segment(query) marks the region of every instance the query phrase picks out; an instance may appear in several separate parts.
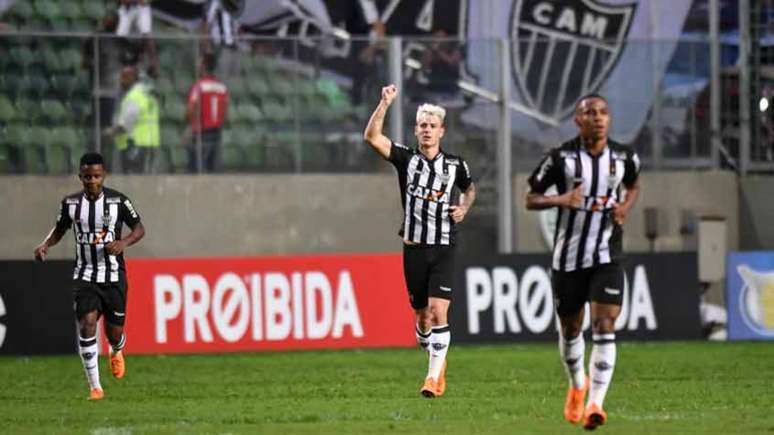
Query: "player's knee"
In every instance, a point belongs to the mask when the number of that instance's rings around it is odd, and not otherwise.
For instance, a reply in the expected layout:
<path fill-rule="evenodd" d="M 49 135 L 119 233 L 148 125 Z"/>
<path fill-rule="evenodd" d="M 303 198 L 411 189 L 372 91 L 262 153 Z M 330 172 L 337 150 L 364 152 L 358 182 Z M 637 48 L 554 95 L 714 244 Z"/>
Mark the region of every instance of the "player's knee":
<path fill-rule="evenodd" d="M 562 333 L 565 340 L 571 340 L 577 337 L 581 334 L 581 330 L 580 325 L 570 324 L 568 325 L 562 325 Z"/>
<path fill-rule="evenodd" d="M 611 333 L 615 332 L 615 318 L 609 317 L 600 317 L 592 320 L 592 331 L 595 333 Z"/>
<path fill-rule="evenodd" d="M 447 316 L 446 307 L 440 304 L 430 304 L 431 321 L 433 325 L 439 325 L 447 323 Z"/>

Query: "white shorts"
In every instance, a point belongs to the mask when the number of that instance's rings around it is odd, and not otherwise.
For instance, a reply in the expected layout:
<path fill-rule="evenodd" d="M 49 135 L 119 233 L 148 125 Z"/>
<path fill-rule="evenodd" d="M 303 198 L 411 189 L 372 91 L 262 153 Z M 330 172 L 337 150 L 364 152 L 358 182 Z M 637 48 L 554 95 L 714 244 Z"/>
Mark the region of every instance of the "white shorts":
<path fill-rule="evenodd" d="M 140 34 L 147 35 L 151 33 L 152 23 L 152 18 L 151 7 L 149 4 L 121 5 L 118 10 L 119 17 L 119 21 L 116 34 L 120 36 L 125 36 L 129 35 L 133 24 L 135 22 Z"/>

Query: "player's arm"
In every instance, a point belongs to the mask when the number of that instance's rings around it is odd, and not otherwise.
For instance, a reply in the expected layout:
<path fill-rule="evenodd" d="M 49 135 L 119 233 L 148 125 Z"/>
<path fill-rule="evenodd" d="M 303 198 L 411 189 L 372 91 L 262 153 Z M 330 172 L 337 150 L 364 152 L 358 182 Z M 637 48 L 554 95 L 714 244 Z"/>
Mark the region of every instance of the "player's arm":
<path fill-rule="evenodd" d="M 35 248 L 34 253 L 35 259 L 44 262 L 48 254 L 48 248 L 57 244 L 67 231 L 72 224 L 68 211 L 66 202 L 64 200 L 60 206 L 59 213 L 57 217 L 55 225 L 49 232 L 43 241 Z"/>
<path fill-rule="evenodd" d="M 145 230 L 140 218 L 129 198 L 123 197 L 119 211 L 119 218 L 127 224 L 131 230 L 129 234 L 119 240 L 115 240 L 105 246 L 105 250 L 111 255 L 116 255 L 120 254 L 128 247 L 133 245 L 143 238 L 145 234 Z"/>
<path fill-rule="evenodd" d="M 463 194 L 462 200 L 460 204 L 455 206 L 453 205 L 449 207 L 450 211 L 450 215 L 455 223 L 459 223 L 463 221 L 468 211 L 470 210 L 474 203 L 476 198 L 476 189 L 475 184 L 471 180 L 470 184 Z"/>
<path fill-rule="evenodd" d="M 67 228 L 58 225 L 53 227 L 44 240 L 35 248 L 34 253 L 35 259 L 41 261 L 45 261 L 48 254 L 48 248 L 55 245 L 59 242 L 66 232 Z"/>
<path fill-rule="evenodd" d="M 634 205 L 640 193 L 640 184 L 638 179 L 632 185 L 626 187 L 626 199 L 621 203 L 614 205 L 613 210 L 613 219 L 616 224 L 623 225 L 626 220 L 629 212 Z"/>
<path fill-rule="evenodd" d="M 556 184 L 563 177 L 558 162 L 558 157 L 554 151 L 545 156 L 541 162 L 528 179 L 528 184 L 529 188 L 525 196 L 525 205 L 528 210 L 541 210 L 555 207 L 574 208 L 580 208 L 583 203 L 583 187 L 580 185 L 560 195 L 545 195 L 546 190 L 551 186 Z"/>
<path fill-rule="evenodd" d="M 364 139 L 370 144 L 373 149 L 385 159 L 389 159 L 391 146 L 391 140 L 383 134 L 383 125 L 387 110 L 392 103 L 397 94 L 397 87 L 392 84 L 382 88 L 380 101 L 369 120 L 364 133 Z"/>
<path fill-rule="evenodd" d="M 135 244 L 143 238 L 145 234 L 144 226 L 141 221 L 139 221 L 130 227 L 132 231 L 124 238 L 120 240 L 116 240 L 106 245 L 105 250 L 111 255 L 117 255 L 123 252 L 126 248 Z"/>
<path fill-rule="evenodd" d="M 578 187 L 561 195 L 545 195 L 541 193 L 528 192 L 526 196 L 526 208 L 529 210 L 541 210 L 554 207 L 574 208 L 576 209 L 581 207 L 583 203 L 583 186 L 579 185 Z"/>
<path fill-rule="evenodd" d="M 640 192 L 639 174 L 640 170 L 640 161 L 636 152 L 631 151 L 625 163 L 625 172 L 622 182 L 626 189 L 626 195 L 624 201 L 613 206 L 613 221 L 619 225 L 623 225 L 627 218 L 629 212 L 636 202 Z"/>

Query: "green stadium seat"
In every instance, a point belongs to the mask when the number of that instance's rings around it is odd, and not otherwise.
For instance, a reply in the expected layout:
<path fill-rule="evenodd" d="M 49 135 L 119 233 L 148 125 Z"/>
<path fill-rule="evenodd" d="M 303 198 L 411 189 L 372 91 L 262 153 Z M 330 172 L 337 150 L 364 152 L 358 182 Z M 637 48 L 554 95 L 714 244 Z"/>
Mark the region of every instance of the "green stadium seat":
<path fill-rule="evenodd" d="M 23 158 L 25 167 L 28 173 L 43 174 L 47 173 L 48 169 L 46 155 L 46 148 L 48 147 L 51 134 L 47 128 L 41 126 L 37 126 L 30 129 L 28 134 L 24 136 L 23 141 L 21 145 Z"/>
<path fill-rule="evenodd" d="M 8 97 L 4 95 L 0 95 L 0 120 L 3 124 L 7 124 L 16 119 L 17 116 L 16 111 L 11 101 Z"/>
<path fill-rule="evenodd" d="M 260 109 L 255 105 L 249 102 L 245 102 L 240 104 L 236 107 L 235 114 L 236 121 L 241 121 L 247 123 L 254 124 L 263 120 L 263 115 Z"/>
<path fill-rule="evenodd" d="M 55 49 L 46 49 L 42 51 L 43 63 L 47 71 L 51 73 L 56 73 L 61 72 L 67 70 L 63 66 L 59 56 Z"/>
<path fill-rule="evenodd" d="M 35 53 L 31 49 L 27 47 L 22 46 L 20 47 L 15 47 L 10 50 L 8 54 L 9 56 L 9 63 L 17 66 L 22 69 L 26 69 L 34 64 L 38 63 L 38 59 Z"/>
<path fill-rule="evenodd" d="M 21 97 L 16 99 L 16 106 L 18 117 L 28 122 L 36 122 L 41 118 L 42 114 L 42 110 L 37 100 Z"/>
<path fill-rule="evenodd" d="M 49 31 L 49 25 L 47 20 L 45 17 L 36 14 L 31 17 L 25 21 L 22 30 L 33 31 Z"/>
<path fill-rule="evenodd" d="M 258 76 L 246 79 L 247 89 L 252 96 L 259 98 L 266 98 L 270 93 L 270 89 L 268 84 L 263 75 Z"/>
<path fill-rule="evenodd" d="M 68 1 L 65 5 L 61 7 L 60 14 L 62 17 L 67 18 L 73 20 L 82 18 L 84 15 L 81 5 L 76 1 Z"/>
<path fill-rule="evenodd" d="M 51 89 L 49 82 L 45 76 L 41 74 L 36 74 L 32 73 L 26 78 L 28 83 L 24 85 L 27 86 L 26 93 L 34 96 L 38 98 L 41 98 L 48 95 L 50 93 Z"/>
<path fill-rule="evenodd" d="M 60 101 L 52 99 L 46 99 L 41 102 L 42 116 L 47 119 L 55 123 L 60 123 L 64 121 L 69 119 L 71 115 L 65 107 Z"/>
<path fill-rule="evenodd" d="M 62 33 L 70 31 L 70 22 L 68 19 L 61 17 L 54 17 L 52 18 L 47 18 L 48 28 L 53 31 Z"/>
<path fill-rule="evenodd" d="M 39 15 L 46 18 L 50 20 L 52 19 L 61 17 L 61 12 L 59 7 L 57 3 L 51 0 L 35 0 L 34 5 L 36 10 Z"/>
<path fill-rule="evenodd" d="M 104 17 L 106 10 L 104 3 L 101 1 L 87 0 L 82 1 L 82 9 L 83 15 L 89 18 L 95 22 L 100 21 Z"/>
<path fill-rule="evenodd" d="M 185 105 L 182 100 L 178 97 L 176 97 L 166 100 L 163 108 L 162 117 L 165 121 L 169 121 L 173 123 L 179 123 L 185 121 L 186 117 L 185 116 L 186 109 Z"/>
<path fill-rule="evenodd" d="M 79 71 L 82 66 L 82 52 L 74 48 L 64 50 L 59 54 L 61 65 L 60 71 Z"/>
<path fill-rule="evenodd" d="M 226 80 L 226 84 L 230 94 L 231 95 L 237 98 L 239 98 L 247 96 L 249 92 L 247 84 L 245 79 L 241 77 L 237 76 Z"/>
<path fill-rule="evenodd" d="M 7 16 L 18 18 L 22 20 L 26 20 L 35 15 L 36 12 L 31 3 L 27 1 L 16 1 L 12 8 L 7 12 Z"/>
<path fill-rule="evenodd" d="M 174 94 L 175 90 L 174 85 L 170 79 L 166 77 L 160 77 L 157 81 L 156 79 L 155 88 L 159 94 L 167 98 Z"/>
<path fill-rule="evenodd" d="M 186 97 L 191 87 L 194 83 L 194 77 L 187 72 L 179 72 L 174 75 L 175 79 L 175 83 L 174 87 L 177 94 L 182 97 Z"/>
<path fill-rule="evenodd" d="M 46 173 L 54 175 L 61 175 L 71 173 L 70 149 L 59 144 L 50 143 L 46 145 L 45 149 L 46 169 Z"/>
<path fill-rule="evenodd" d="M 68 99 L 66 105 L 69 109 L 73 118 L 77 122 L 83 122 L 92 115 L 92 103 L 91 99 L 87 98 L 83 98 L 79 96 L 75 96 L 75 97 Z"/>
<path fill-rule="evenodd" d="M 78 18 L 71 18 L 71 31 L 76 32 L 81 32 L 85 33 L 94 31 L 96 27 L 91 19 L 87 18 L 80 17 Z"/>

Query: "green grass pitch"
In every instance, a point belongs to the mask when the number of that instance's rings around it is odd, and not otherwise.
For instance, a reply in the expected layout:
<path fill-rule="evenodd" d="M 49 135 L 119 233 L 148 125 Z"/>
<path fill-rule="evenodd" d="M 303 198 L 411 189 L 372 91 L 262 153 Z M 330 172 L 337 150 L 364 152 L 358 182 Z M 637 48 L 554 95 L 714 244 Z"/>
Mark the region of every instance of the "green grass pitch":
<path fill-rule="evenodd" d="M 584 431 L 567 423 L 561 418 L 566 382 L 554 344 L 495 346 L 452 346 L 449 355 L 447 395 L 433 400 L 422 398 L 418 392 L 425 372 L 426 358 L 419 349 L 405 349 L 171 356 L 127 356 L 127 376 L 119 381 L 111 378 L 106 359 L 101 356 L 101 372 L 106 398 L 99 402 L 86 401 L 88 391 L 78 356 L 0 358 L 0 433 L 79 433 L 102 434 L 170 433 L 306 433 L 322 434 L 413 433 L 463 434 L 498 433 L 571 433 Z M 620 433 L 774 433 L 774 343 L 695 343 L 619 343 L 617 369 L 605 404 L 610 420 L 597 432 Z"/>

